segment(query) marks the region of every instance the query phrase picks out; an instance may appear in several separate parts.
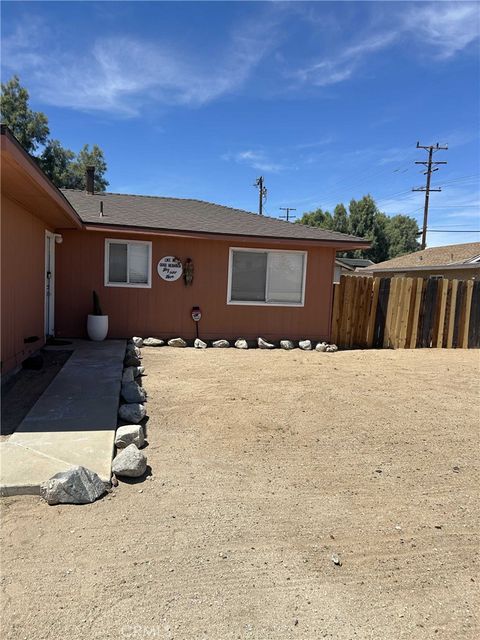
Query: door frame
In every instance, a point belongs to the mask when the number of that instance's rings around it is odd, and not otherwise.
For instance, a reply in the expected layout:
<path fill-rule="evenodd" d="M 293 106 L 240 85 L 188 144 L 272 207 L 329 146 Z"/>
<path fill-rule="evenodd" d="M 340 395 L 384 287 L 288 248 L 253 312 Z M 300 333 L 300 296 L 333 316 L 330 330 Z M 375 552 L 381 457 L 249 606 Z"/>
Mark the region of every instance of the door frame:
<path fill-rule="evenodd" d="M 54 336 L 55 318 L 55 234 L 47 230 L 45 232 L 45 261 L 44 284 L 44 325 L 45 337 Z"/>

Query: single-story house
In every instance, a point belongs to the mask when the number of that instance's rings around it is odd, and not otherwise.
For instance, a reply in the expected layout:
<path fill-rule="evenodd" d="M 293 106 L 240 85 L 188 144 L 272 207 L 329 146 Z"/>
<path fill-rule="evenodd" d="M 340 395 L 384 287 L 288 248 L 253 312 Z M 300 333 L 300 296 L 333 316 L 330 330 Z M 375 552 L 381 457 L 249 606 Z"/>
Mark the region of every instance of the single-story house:
<path fill-rule="evenodd" d="M 465 280 L 472 279 L 476 280 L 480 279 L 480 242 L 468 243 L 434 247 L 401 256 L 357 270 L 362 275 L 371 275 L 385 277 L 421 277 L 426 278 L 433 277 Z"/>
<path fill-rule="evenodd" d="M 109 316 L 109 338 L 121 338 L 133 335 L 195 338 L 196 328 L 191 309 L 199 307 L 202 315 L 198 326 L 200 337 L 207 339 L 223 338 L 312 339 L 329 339 L 330 331 L 333 279 L 336 252 L 369 247 L 369 242 L 361 238 L 296 224 L 198 200 L 93 192 L 93 174 L 87 175 L 87 191 L 58 190 L 4 126 L 1 131 L 2 180 L 2 371 L 9 371 L 45 342 L 45 336 L 85 337 L 87 316 L 92 310 L 92 292 L 97 291 L 103 312 Z"/>
<path fill-rule="evenodd" d="M 337 257 L 335 264 L 334 279 L 334 283 L 339 283 L 342 275 L 354 275 L 357 270 L 375 264 L 370 259 L 364 258 L 353 258 Z"/>

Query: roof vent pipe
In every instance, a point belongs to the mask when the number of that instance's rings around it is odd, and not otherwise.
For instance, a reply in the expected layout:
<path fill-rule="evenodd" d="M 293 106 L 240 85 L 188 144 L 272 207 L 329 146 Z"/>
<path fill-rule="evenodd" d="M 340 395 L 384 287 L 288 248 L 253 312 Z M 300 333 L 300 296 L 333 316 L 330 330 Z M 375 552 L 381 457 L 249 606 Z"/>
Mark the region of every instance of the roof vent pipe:
<path fill-rule="evenodd" d="M 94 193 L 95 170 L 95 168 L 93 165 L 89 165 L 87 166 L 86 167 L 86 190 L 87 194 L 93 195 Z"/>

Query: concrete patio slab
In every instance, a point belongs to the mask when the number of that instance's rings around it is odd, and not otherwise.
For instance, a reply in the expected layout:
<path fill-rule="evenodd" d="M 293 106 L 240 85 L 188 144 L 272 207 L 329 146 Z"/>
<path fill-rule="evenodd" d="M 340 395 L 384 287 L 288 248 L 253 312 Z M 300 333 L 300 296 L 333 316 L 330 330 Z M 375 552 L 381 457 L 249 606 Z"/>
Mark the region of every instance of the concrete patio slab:
<path fill-rule="evenodd" d="M 73 354 L 10 438 L 0 444 L 0 494 L 5 495 L 38 494 L 41 483 L 56 473 L 77 465 L 82 465 L 96 472 L 105 483 L 110 481 L 121 379 L 125 349 L 125 341 L 107 341 L 100 343 L 85 341 L 75 341 Z"/>

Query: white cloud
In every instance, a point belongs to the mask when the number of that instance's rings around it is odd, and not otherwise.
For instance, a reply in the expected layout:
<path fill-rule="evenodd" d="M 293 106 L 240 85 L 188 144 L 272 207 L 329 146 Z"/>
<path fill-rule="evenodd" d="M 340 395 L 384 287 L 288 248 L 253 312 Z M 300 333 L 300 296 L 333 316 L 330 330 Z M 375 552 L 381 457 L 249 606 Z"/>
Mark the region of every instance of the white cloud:
<path fill-rule="evenodd" d="M 47 33 L 36 24 L 18 26 L 14 32 L 2 40 L 2 64 L 7 71 L 27 77 L 29 89 L 45 103 L 74 109 L 107 111 L 128 116 L 137 115 L 144 104 L 151 101 L 163 105 L 201 105 L 236 91 L 245 83 L 264 56 L 272 50 L 275 40 L 276 21 L 272 20 L 267 27 L 253 24 L 242 24 L 228 38 L 227 44 L 212 53 L 210 58 L 200 56 L 197 51 L 182 51 L 167 43 L 150 42 L 120 35 L 105 36 L 97 40 L 82 54 L 52 48 L 51 42 L 54 38 L 46 38 Z"/>
<path fill-rule="evenodd" d="M 427 5 L 415 4 L 407 14 L 404 25 L 406 29 L 416 34 L 417 38 L 431 47 L 437 58 L 444 59 L 449 58 L 465 48 L 480 36 L 479 26 L 480 10 L 477 2 L 435 2 Z"/>
<path fill-rule="evenodd" d="M 225 160 L 230 161 L 232 160 L 240 164 L 244 164 L 260 171 L 263 171 L 271 173 L 277 173 L 286 168 L 283 164 L 271 160 L 263 150 L 244 150 L 234 153 L 228 153 L 221 156 Z"/>
<path fill-rule="evenodd" d="M 446 2 L 422 3 L 416 2 L 406 11 L 401 2 L 399 12 L 389 11 L 388 16 L 383 25 L 376 24 L 375 29 L 360 35 L 356 43 L 348 44 L 333 55 L 324 57 L 305 67 L 299 69 L 293 74 L 299 81 L 321 87 L 337 84 L 349 79 L 355 74 L 372 54 L 382 51 L 406 38 L 410 41 L 427 48 L 428 53 L 439 59 L 449 59 L 479 38 L 479 5 L 473 2 Z"/>

